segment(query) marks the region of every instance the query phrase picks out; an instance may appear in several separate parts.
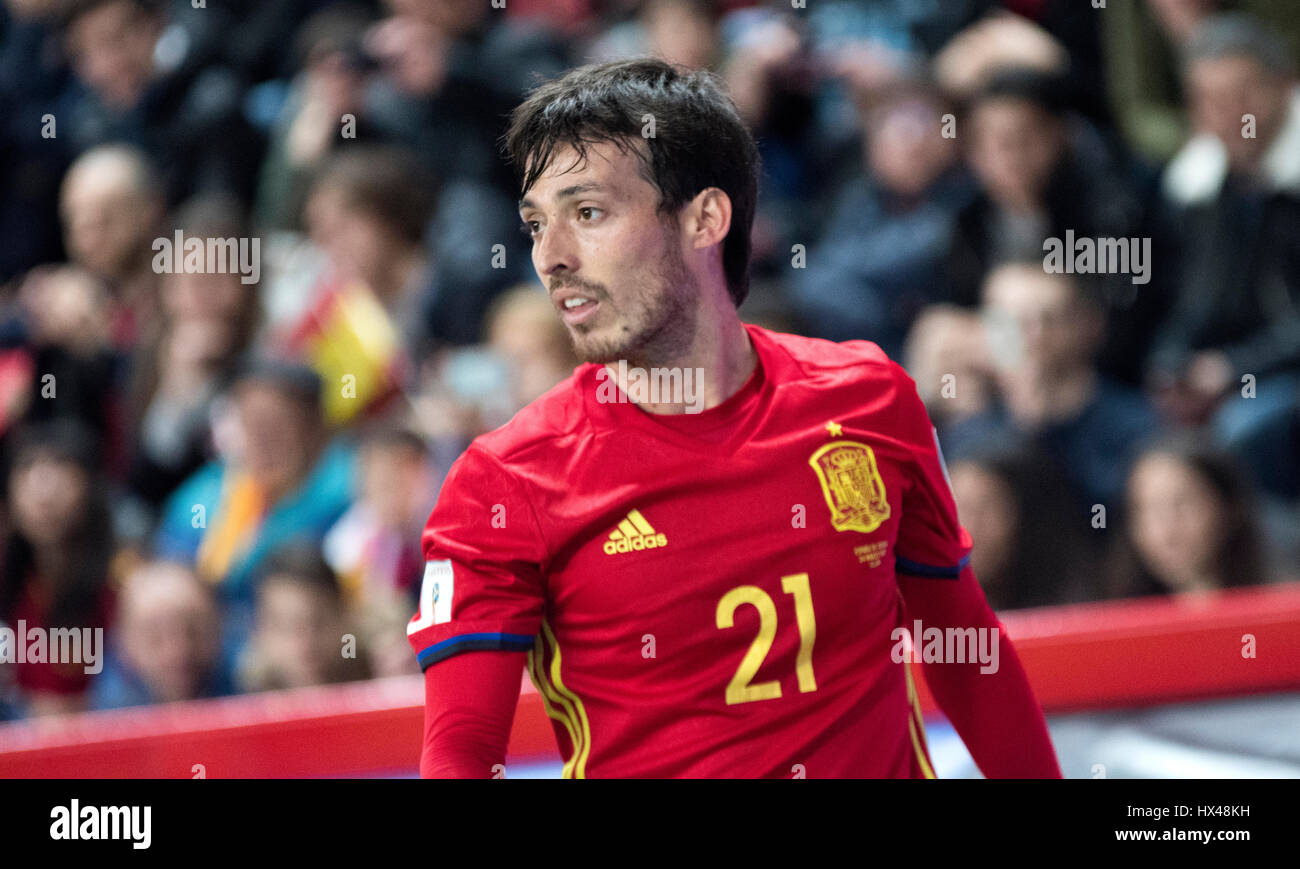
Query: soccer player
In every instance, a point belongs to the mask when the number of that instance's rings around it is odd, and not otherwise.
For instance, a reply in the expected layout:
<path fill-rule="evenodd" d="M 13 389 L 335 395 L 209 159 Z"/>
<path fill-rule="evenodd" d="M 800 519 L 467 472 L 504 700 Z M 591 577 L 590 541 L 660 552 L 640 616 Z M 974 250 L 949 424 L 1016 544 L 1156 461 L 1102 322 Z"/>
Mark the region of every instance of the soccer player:
<path fill-rule="evenodd" d="M 535 90 L 514 112 L 505 142 L 522 179 L 520 215 L 533 241 L 532 261 L 584 364 L 500 429 L 477 438 L 452 467 L 422 537 L 426 565 L 419 606 L 407 630 L 426 677 L 427 703 L 421 774 L 427 777 L 492 777 L 502 765 L 525 665 L 553 721 L 567 777 L 933 777 L 901 628 L 960 629 L 1001 640 L 995 665 L 925 659 L 926 682 L 986 776 L 1060 777 L 1043 716 L 1015 653 L 968 567 L 971 540 L 959 524 L 934 433 L 911 379 L 872 343 L 813 340 L 742 324 L 735 310 L 746 294 L 758 169 L 756 144 L 712 75 L 640 59 L 581 67 Z"/>

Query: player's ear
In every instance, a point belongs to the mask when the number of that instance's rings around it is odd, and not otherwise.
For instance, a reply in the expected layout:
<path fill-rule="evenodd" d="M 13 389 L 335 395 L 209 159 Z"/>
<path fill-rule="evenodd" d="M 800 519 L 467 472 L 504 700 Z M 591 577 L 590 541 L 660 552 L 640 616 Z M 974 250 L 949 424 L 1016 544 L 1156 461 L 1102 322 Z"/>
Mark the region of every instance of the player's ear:
<path fill-rule="evenodd" d="M 725 238 L 729 230 L 732 216 L 732 204 L 728 195 L 718 187 L 709 187 L 699 192 L 686 207 L 683 223 L 683 228 L 690 239 L 693 248 L 702 249 L 721 243 Z"/>

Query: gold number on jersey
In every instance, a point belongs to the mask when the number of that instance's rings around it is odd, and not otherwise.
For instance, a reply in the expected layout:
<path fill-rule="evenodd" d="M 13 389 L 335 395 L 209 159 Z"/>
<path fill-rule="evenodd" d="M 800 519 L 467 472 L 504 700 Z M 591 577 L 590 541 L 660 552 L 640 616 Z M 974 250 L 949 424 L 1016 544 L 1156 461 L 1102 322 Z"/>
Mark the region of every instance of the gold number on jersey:
<path fill-rule="evenodd" d="M 782 591 L 795 596 L 796 618 L 801 641 L 796 663 L 797 677 L 800 691 L 804 693 L 815 691 L 817 687 L 812 664 L 812 655 L 816 634 L 816 624 L 808 573 L 802 573 L 782 577 Z"/>
<path fill-rule="evenodd" d="M 755 606 L 760 618 L 759 630 L 726 689 L 726 704 L 731 705 L 752 701 L 781 698 L 782 693 L 779 681 L 773 680 L 757 684 L 751 684 L 773 644 L 777 630 L 777 613 L 774 601 L 768 593 L 755 585 L 743 585 L 730 590 L 719 600 L 715 620 L 719 629 L 733 629 L 735 612 L 743 604 Z M 782 589 L 795 598 L 796 619 L 801 641 L 796 663 L 799 690 L 804 693 L 815 691 L 817 687 L 812 665 L 812 655 L 816 634 L 816 626 L 808 574 L 801 573 L 782 577 Z"/>

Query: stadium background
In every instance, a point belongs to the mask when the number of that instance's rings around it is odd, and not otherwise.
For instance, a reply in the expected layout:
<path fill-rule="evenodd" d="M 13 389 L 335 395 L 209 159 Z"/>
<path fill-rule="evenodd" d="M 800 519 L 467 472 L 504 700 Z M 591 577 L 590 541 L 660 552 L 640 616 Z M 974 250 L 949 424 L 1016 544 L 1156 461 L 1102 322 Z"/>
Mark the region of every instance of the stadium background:
<path fill-rule="evenodd" d="M 974 535 L 974 569 L 1023 654 L 1068 776 L 1300 776 L 1300 103 L 1295 80 L 1300 8 L 1283 0 L 1109 0 L 810 0 L 806 3 L 685 0 L 395 0 L 378 3 L 305 0 L 6 0 L 0 10 L 0 473 L 0 623 L 104 628 L 105 668 L 0 663 L 0 776 L 413 775 L 417 762 L 423 686 L 403 634 L 421 568 L 418 538 L 444 472 L 473 436 L 497 426 L 572 370 L 565 334 L 533 272 L 514 205 L 519 191 L 495 148 L 505 115 L 532 83 L 588 61 L 650 53 L 720 73 L 759 139 L 764 165 L 747 321 L 836 340 L 874 339 L 909 368 L 940 431 L 962 520 Z M 1052 275 L 1043 268 L 1043 241 L 1067 234 L 1150 243 L 1149 275 Z M 257 274 L 162 272 L 153 242 L 181 237 L 258 240 Z M 525 683 L 506 776 L 558 775 L 548 723 Z M 927 731 L 939 776 L 979 775 L 931 703 Z"/>

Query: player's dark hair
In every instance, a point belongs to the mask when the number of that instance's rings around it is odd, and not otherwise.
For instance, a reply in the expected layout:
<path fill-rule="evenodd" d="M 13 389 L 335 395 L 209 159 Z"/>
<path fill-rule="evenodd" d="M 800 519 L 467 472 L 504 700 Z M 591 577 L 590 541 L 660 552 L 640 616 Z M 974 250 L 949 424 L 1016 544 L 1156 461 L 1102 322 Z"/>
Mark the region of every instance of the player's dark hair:
<path fill-rule="evenodd" d="M 643 175 L 660 193 L 659 213 L 671 215 L 708 187 L 720 188 L 732 200 L 732 225 L 723 243 L 723 263 L 730 297 L 738 307 L 748 294 L 752 227 L 756 204 L 760 160 L 757 146 L 720 79 L 711 72 L 678 67 L 657 59 L 641 58 L 582 66 L 533 90 L 513 112 L 504 142 L 508 157 L 521 179 L 521 190 L 527 191 L 547 169 L 557 150 L 567 145 L 577 152 L 579 163 L 586 159 L 587 146 L 611 141 L 624 151 L 631 148 L 640 161 Z M 643 130 L 653 118 L 654 136 L 643 135 Z M 638 147 L 635 140 L 643 138 L 647 148 Z"/>

